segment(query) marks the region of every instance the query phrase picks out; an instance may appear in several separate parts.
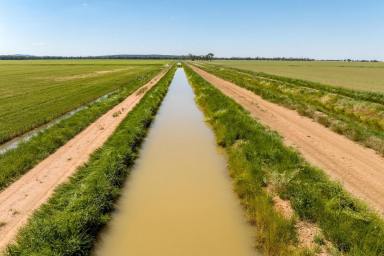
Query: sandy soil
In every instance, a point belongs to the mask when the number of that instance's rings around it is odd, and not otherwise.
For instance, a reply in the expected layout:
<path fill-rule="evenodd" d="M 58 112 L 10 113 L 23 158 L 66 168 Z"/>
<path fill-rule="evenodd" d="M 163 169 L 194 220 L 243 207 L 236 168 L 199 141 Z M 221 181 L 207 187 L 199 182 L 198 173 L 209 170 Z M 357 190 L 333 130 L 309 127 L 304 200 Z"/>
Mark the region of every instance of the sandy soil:
<path fill-rule="evenodd" d="M 132 69 L 131 67 L 129 68 L 124 68 L 109 70 L 96 71 L 91 73 L 82 74 L 69 76 L 61 77 L 55 77 L 53 80 L 58 82 L 65 81 L 80 79 L 87 78 L 95 77 L 107 74 L 114 73 L 126 70 Z"/>
<path fill-rule="evenodd" d="M 329 248 L 333 247 L 331 242 L 325 240 L 324 236 L 322 236 L 324 241 L 324 245 L 318 245 L 315 241 L 316 236 L 322 234 L 321 230 L 316 224 L 301 220 L 297 219 L 295 226 L 298 237 L 298 246 L 302 248 L 306 248 L 312 250 L 318 247 L 319 251 L 316 255 L 324 256 L 329 255 Z M 273 187 L 274 186 L 268 185 L 265 190 L 272 198 L 273 204 L 276 211 L 282 215 L 285 219 L 291 219 L 295 217 L 294 209 L 293 209 L 289 200 L 285 200 L 279 197 L 279 196 Z"/>
<path fill-rule="evenodd" d="M 300 116 L 297 112 L 267 101 L 254 93 L 206 72 L 196 67 L 191 66 L 196 72 L 226 95 L 232 98 L 246 109 L 263 124 L 278 132 L 284 139 L 285 143 L 297 149 L 307 161 L 319 167 L 323 170 L 332 178 L 338 181 L 352 194 L 365 201 L 382 215 L 384 214 L 384 158 L 377 154 L 373 151 L 358 144 L 341 135 L 334 132 L 306 117 Z"/>
<path fill-rule="evenodd" d="M 29 216 L 46 201 L 53 193 L 55 188 L 62 183 L 77 170 L 77 168 L 87 162 L 91 154 L 98 148 L 102 146 L 132 109 L 138 103 L 148 90 L 156 84 L 167 71 L 163 70 L 149 82 L 133 93 L 122 102 L 114 107 L 59 149 L 32 169 L 6 189 L 0 193 L 0 250 L 14 239 L 20 227 L 25 224 Z"/>

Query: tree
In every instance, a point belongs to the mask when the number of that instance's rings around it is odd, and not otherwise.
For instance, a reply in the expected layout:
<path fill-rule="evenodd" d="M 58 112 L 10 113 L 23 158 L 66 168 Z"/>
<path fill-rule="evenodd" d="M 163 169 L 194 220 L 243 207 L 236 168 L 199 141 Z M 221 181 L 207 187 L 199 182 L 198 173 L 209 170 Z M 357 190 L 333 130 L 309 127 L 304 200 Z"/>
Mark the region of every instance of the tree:
<path fill-rule="evenodd" d="M 189 60 L 190 58 L 193 62 L 196 58 L 196 56 L 190 53 L 188 56 L 189 56 Z"/>
<path fill-rule="evenodd" d="M 207 60 L 210 61 L 213 59 L 214 55 L 213 53 L 208 53 L 206 56 Z"/>

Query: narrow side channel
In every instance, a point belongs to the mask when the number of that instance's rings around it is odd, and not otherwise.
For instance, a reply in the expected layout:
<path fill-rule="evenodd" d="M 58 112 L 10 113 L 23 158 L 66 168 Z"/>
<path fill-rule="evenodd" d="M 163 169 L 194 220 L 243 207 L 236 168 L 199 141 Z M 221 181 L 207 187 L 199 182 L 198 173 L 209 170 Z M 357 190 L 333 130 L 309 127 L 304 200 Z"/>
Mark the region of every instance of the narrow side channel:
<path fill-rule="evenodd" d="M 213 133 L 205 123 L 203 115 L 198 109 L 193 99 L 193 92 L 182 69 L 178 69 L 167 95 L 145 142 L 136 166 L 130 176 L 118 205 L 118 209 L 106 231 L 102 234 L 94 254 L 98 256 L 117 255 L 157 255 L 176 256 L 217 255 L 255 255 L 252 243 L 252 230 L 245 221 L 241 207 L 233 191 L 227 172 L 225 158 L 217 149 Z"/>
<path fill-rule="evenodd" d="M 33 129 L 4 143 L 0 145 L 0 155 L 5 153 L 10 150 L 13 149 L 17 148 L 20 143 L 29 141 L 30 139 L 39 134 L 39 133 L 44 131 L 63 120 L 67 119 L 71 117 L 78 112 L 98 102 L 102 101 L 106 99 L 111 95 L 117 92 L 119 90 L 115 90 L 113 91 L 108 93 L 92 101 L 74 109 L 58 117 L 47 123 Z"/>

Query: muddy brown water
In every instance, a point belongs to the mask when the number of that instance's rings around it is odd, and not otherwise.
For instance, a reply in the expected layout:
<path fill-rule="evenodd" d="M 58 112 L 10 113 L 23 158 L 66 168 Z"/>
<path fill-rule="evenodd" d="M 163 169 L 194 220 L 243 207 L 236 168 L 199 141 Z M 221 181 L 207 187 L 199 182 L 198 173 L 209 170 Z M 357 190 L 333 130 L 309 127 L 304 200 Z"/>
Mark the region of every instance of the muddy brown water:
<path fill-rule="evenodd" d="M 96 256 L 123 255 L 147 256 L 151 255 L 182 256 L 217 255 L 223 256 L 246 255 L 256 255 L 253 245 L 253 234 L 252 229 L 246 222 L 239 201 L 234 194 L 226 166 L 225 156 L 221 154 L 215 144 L 215 139 L 213 133 L 205 123 L 203 114 L 197 107 L 194 101 L 194 96 L 183 70 L 179 68 L 176 73 L 173 81 L 140 153 L 138 161 L 127 182 L 117 206 L 118 208 L 106 230 L 102 234 L 94 252 Z"/>

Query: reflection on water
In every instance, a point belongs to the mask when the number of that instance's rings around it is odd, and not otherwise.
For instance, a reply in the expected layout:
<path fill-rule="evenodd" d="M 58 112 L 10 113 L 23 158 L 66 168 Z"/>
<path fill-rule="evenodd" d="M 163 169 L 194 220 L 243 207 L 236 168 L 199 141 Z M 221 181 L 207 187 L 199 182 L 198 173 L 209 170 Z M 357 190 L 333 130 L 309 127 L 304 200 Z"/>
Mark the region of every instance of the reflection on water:
<path fill-rule="evenodd" d="M 245 222 L 238 200 L 234 194 L 227 173 L 224 156 L 220 155 L 216 147 L 213 133 L 204 122 L 204 117 L 195 104 L 192 90 L 189 86 L 183 70 L 179 68 L 158 114 L 145 142 L 136 166 L 131 174 L 118 204 L 118 208 L 107 230 L 103 233 L 95 251 L 98 256 L 120 255 L 147 256 L 177 256 L 218 255 L 222 256 L 253 255 L 251 228 Z"/>

